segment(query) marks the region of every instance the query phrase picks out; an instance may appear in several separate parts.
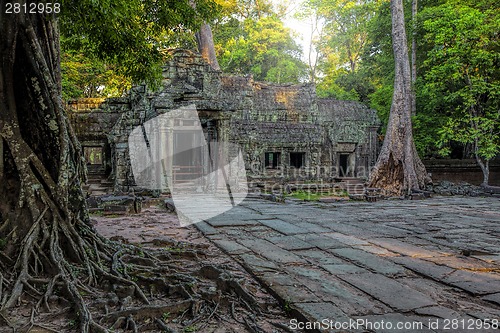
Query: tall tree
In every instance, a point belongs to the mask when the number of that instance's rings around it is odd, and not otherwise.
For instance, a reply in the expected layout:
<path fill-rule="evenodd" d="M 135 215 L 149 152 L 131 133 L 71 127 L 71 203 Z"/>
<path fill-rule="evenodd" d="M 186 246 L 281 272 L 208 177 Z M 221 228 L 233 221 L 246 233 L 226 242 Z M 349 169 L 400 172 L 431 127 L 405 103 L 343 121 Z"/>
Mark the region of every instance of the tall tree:
<path fill-rule="evenodd" d="M 0 309 L 4 310 L 17 304 L 27 290 L 32 296 L 39 295 L 40 301 L 34 310 L 33 315 L 57 293 L 69 300 L 78 316 L 81 332 L 107 331 L 96 322 L 84 301 L 80 291 L 92 289 L 104 280 L 132 287 L 143 302 L 150 303 L 136 283 L 126 274 L 114 254 L 127 250 L 106 241 L 91 229 L 81 185 L 84 169 L 80 146 L 68 123 L 61 96 L 61 83 L 58 12 L 65 35 L 75 43 L 89 43 L 92 52 L 100 58 L 117 64 L 124 73 L 137 81 L 146 78 L 153 84 L 160 76 L 161 54 L 149 37 L 167 29 L 192 28 L 200 25 L 214 10 L 211 2 L 197 1 L 197 12 L 192 9 L 187 1 L 119 1 L 67 0 L 60 3 L 47 3 L 30 0 L 24 0 L 13 3 L 6 0 L 0 0 L 0 129 L 0 238 L 2 242 L 0 249 Z M 38 14 L 25 13 L 35 7 Z"/>
<path fill-rule="evenodd" d="M 418 9 L 418 0 L 412 0 L 412 32 L 411 63 L 411 70 L 412 92 L 411 97 L 413 102 L 411 103 L 412 111 L 411 109 L 412 116 L 416 116 L 416 91 L 417 69 L 417 41 L 416 24 Z"/>
<path fill-rule="evenodd" d="M 201 54 L 204 59 L 209 63 L 212 68 L 216 70 L 220 70 L 220 67 L 218 63 L 217 59 L 212 31 L 210 25 L 206 23 L 203 23 L 199 30 L 196 34 L 196 38 L 198 46 L 198 50 Z"/>
<path fill-rule="evenodd" d="M 500 62 L 498 33 L 500 26 L 498 4 L 491 0 L 476 1 L 462 0 L 459 1 L 447 1 L 443 4 L 426 8 L 422 12 L 423 46 L 428 50 L 423 65 L 423 76 L 421 80 L 421 98 L 425 99 L 425 109 L 428 114 L 439 114 L 444 120 L 439 129 L 441 152 L 444 156 L 450 156 L 452 143 L 471 147 L 472 156 L 464 156 L 475 158 L 483 173 L 483 185 L 489 185 L 489 161 L 500 154 Z"/>
<path fill-rule="evenodd" d="M 392 38 L 395 67 L 394 91 L 387 129 L 379 157 L 370 177 L 370 186 L 381 188 L 386 195 L 400 195 L 409 194 L 412 190 L 424 188 L 428 179 L 426 170 L 417 153 L 413 138 L 411 116 L 411 77 L 404 16 L 403 0 L 391 0 L 392 30 Z"/>

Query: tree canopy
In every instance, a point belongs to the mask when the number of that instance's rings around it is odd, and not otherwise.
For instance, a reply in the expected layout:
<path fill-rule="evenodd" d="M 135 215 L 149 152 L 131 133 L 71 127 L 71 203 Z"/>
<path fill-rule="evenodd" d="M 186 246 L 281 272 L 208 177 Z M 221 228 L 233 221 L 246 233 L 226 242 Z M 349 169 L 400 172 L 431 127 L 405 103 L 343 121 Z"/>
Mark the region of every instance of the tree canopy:
<path fill-rule="evenodd" d="M 300 58 L 302 50 L 294 40 L 290 29 L 285 27 L 282 21 L 273 13 L 259 17 L 250 17 L 242 19 L 231 18 L 223 24 L 216 25 L 214 29 L 215 33 L 214 37 L 222 70 L 225 72 L 243 75 L 252 74 L 255 80 L 282 83 L 297 83 L 305 78 L 307 68 Z"/>
<path fill-rule="evenodd" d="M 115 1 L 68 0 L 62 1 L 59 21 L 61 34 L 63 38 L 62 49 L 64 53 L 63 62 L 63 68 L 66 72 L 66 83 L 70 85 L 79 79 L 70 75 L 72 70 L 78 70 L 84 77 L 86 70 L 102 72 L 111 69 L 116 76 L 112 77 L 104 75 L 100 84 L 115 80 L 122 82 L 125 77 L 134 82 L 145 82 L 154 87 L 159 81 L 161 73 L 160 68 L 166 58 L 166 48 L 173 45 L 185 43 L 185 32 L 194 35 L 204 21 L 212 19 L 221 11 L 221 6 L 215 2 L 206 0 L 195 0 L 151 1 L 145 0 Z M 87 65 L 82 68 L 73 68 L 81 60 Z"/>
<path fill-rule="evenodd" d="M 437 6 L 425 8 L 421 14 L 422 45 L 427 52 L 421 66 L 423 74 L 419 85 L 420 98 L 426 102 L 422 104 L 423 115 L 439 114 L 438 142 L 441 155 L 449 156 L 451 152 L 451 143 L 456 142 L 466 146 L 470 146 L 472 155 L 476 158 L 485 176 L 483 183 L 488 184 L 488 162 L 500 153 L 500 46 L 498 36 L 500 21 L 498 10 L 491 6 L 484 7 L 488 2 L 452 1 Z"/>

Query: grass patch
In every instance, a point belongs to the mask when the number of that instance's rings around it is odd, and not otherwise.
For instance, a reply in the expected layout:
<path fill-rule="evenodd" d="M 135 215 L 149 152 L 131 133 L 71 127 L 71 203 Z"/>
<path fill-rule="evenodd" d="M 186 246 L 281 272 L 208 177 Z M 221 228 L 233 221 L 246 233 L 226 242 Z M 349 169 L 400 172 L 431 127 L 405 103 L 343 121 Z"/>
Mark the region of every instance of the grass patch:
<path fill-rule="evenodd" d="M 341 191 L 337 191 L 330 193 L 312 193 L 308 191 L 300 190 L 287 195 L 287 197 L 293 198 L 306 201 L 317 201 L 323 197 L 333 197 L 331 196 L 340 197 L 347 197 L 348 195 L 347 191 L 343 190 Z"/>
<path fill-rule="evenodd" d="M 320 199 L 323 195 L 317 193 L 313 193 L 306 191 L 296 191 L 288 195 L 288 197 L 308 201 L 316 201 Z"/>

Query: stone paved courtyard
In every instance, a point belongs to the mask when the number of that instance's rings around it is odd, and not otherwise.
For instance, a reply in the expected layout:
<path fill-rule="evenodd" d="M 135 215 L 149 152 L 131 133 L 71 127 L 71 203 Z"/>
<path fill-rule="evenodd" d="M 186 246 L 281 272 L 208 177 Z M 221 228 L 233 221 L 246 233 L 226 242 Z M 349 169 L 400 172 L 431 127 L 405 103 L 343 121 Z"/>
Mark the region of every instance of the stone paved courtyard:
<path fill-rule="evenodd" d="M 323 322 L 319 331 L 344 332 L 495 332 L 500 330 L 491 328 L 481 320 L 500 321 L 500 200 L 496 198 L 439 197 L 420 201 L 400 201 L 317 203 L 296 202 L 276 203 L 250 198 L 228 212 L 196 225 L 209 239 L 242 264 L 277 296 L 296 318 L 302 318 L 308 326 L 329 319 L 337 323 Z M 355 321 L 362 325 L 340 328 L 340 324 L 346 325 Z M 400 329 L 396 325 L 416 325 Z"/>

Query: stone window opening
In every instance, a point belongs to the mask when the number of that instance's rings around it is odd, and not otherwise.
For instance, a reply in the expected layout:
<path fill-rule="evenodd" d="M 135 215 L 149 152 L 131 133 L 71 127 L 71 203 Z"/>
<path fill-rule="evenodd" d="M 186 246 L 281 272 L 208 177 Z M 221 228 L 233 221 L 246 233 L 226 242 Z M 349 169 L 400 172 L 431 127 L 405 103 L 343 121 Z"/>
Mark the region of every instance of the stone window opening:
<path fill-rule="evenodd" d="M 265 168 L 268 169 L 278 169 L 279 165 L 280 157 L 281 157 L 281 153 L 277 152 L 266 152 L 265 155 Z"/>
<path fill-rule="evenodd" d="M 338 170 L 338 176 L 341 177 L 355 177 L 355 154 L 353 153 L 350 154 L 346 153 L 341 153 L 340 155 L 339 153 Z"/>
<path fill-rule="evenodd" d="M 88 165 L 102 165 L 103 163 L 103 148 L 99 146 L 100 147 L 94 147 L 84 146 L 83 149 L 85 159 Z"/>
<path fill-rule="evenodd" d="M 290 166 L 296 168 L 302 168 L 305 164 L 305 153 L 303 152 L 290 152 Z"/>

